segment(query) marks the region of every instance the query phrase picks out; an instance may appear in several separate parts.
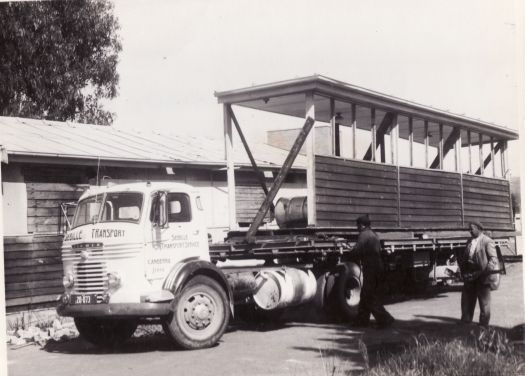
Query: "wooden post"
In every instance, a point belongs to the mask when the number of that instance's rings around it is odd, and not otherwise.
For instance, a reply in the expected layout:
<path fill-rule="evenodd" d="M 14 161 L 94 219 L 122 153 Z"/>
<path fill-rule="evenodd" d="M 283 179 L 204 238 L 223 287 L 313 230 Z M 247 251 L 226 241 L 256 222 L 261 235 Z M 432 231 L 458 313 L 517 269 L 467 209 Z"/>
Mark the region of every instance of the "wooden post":
<path fill-rule="evenodd" d="M 480 170 L 480 175 L 484 176 L 484 168 L 483 149 L 483 136 L 480 132 L 478 135 L 479 139 L 479 144 L 478 142 L 479 148 L 479 161 L 480 165 L 479 172 Z"/>
<path fill-rule="evenodd" d="M 501 159 L 501 163 L 502 177 L 505 178 L 506 178 L 506 155 L 507 145 L 507 141 L 502 141 L 502 145 L 500 153 Z"/>
<path fill-rule="evenodd" d="M 411 117 L 409 117 L 409 124 L 408 122 L 409 130 L 409 165 L 412 167 L 414 163 L 413 142 L 413 118 Z"/>
<path fill-rule="evenodd" d="M 240 138 L 243 145 L 252 165 L 252 167 L 258 180 L 261 187 L 266 195 L 268 195 L 268 191 L 264 175 L 259 169 L 254 158 L 252 153 L 241 129 L 237 119 L 230 105 L 228 103 L 227 107 L 228 107 L 229 114 L 235 126 Z M 274 213 L 274 206 L 272 201 L 270 208 L 271 212 Z"/>
<path fill-rule="evenodd" d="M 469 167 L 468 172 L 470 175 L 472 172 L 472 149 L 471 136 L 471 132 L 469 129 L 467 132 L 468 150 Z"/>
<path fill-rule="evenodd" d="M 357 154 L 356 151 L 356 134 L 357 122 L 356 109 L 356 105 L 354 104 L 353 103 L 351 108 L 352 114 L 352 153 L 353 159 L 356 159 Z"/>
<path fill-rule="evenodd" d="M 398 118 L 397 114 L 395 114 L 392 123 L 390 127 L 390 137 L 391 159 L 391 163 L 397 165 L 397 152 L 396 148 L 397 144 L 397 136 L 398 122 Z"/>
<path fill-rule="evenodd" d="M 332 155 L 339 156 L 340 156 L 340 144 L 339 129 L 339 125 L 336 121 L 335 102 L 334 98 L 330 98 L 330 119 L 331 125 L 332 147 Z"/>
<path fill-rule="evenodd" d="M 439 169 L 442 170 L 443 170 L 444 166 L 443 165 L 443 142 L 444 144 L 443 135 L 443 124 L 440 123 L 439 126 L 439 151 L 438 149 L 439 157 Z"/>
<path fill-rule="evenodd" d="M 454 161 L 455 171 L 461 173 L 460 162 L 460 156 L 459 156 L 461 149 L 461 131 L 458 129 L 457 131 L 459 135 L 458 139 L 455 141 L 454 146 Z"/>
<path fill-rule="evenodd" d="M 236 209 L 235 178 L 233 152 L 233 146 L 232 123 L 230 112 L 228 109 L 228 104 L 224 104 L 223 107 L 224 132 L 225 146 L 225 155 L 227 171 L 228 201 L 228 205 L 229 209 L 228 216 L 229 230 L 237 230 Z"/>
<path fill-rule="evenodd" d="M 371 161 L 375 161 L 376 159 L 376 147 L 377 149 L 376 140 L 376 131 L 375 112 L 375 108 L 371 108 L 371 128 L 372 142 L 372 146 Z"/>
<path fill-rule="evenodd" d="M 492 176 L 496 178 L 495 155 L 494 145 L 494 141 L 493 137 L 490 137 L 490 148 L 491 154 L 492 172 Z"/>
<path fill-rule="evenodd" d="M 0 273 L 0 285 L 5 287 L 5 279 L 4 275 L 5 267 L 5 259 L 4 241 L 3 243 L 4 235 L 3 216 L 0 212 L 0 233 L 2 236 L 2 242 L 0 245 L 0 269 L 3 273 Z M 1 189 L 3 186 L 2 178 L 1 167 L 3 163 L 8 163 L 8 156 L 7 151 L 4 147 L 0 146 L 0 208 L 3 208 L 3 189 Z M 5 288 L 2 288 L 0 294 L 0 309 L 2 313 L 6 313 L 6 303 Z M 0 333 L 6 333 L 6 320 L 0 320 Z M 3 366 L 0 365 L 0 374 L 7 375 L 7 362 L 0 362 L 5 365 Z M 5 340 L 0 345 L 0 353 L 5 354 L 7 350 Z"/>
<path fill-rule="evenodd" d="M 282 185 L 296 158 L 308 135 L 312 133 L 311 131 L 314 123 L 314 119 L 308 116 L 302 129 L 296 139 L 282 167 L 274 181 L 270 190 L 257 213 L 246 234 L 246 239 L 248 242 L 252 242 L 254 236 L 263 220 L 273 201 Z M 308 208 L 311 206 L 316 206 L 308 204 Z"/>
<path fill-rule="evenodd" d="M 429 139 L 428 126 L 428 122 L 426 119 L 424 122 L 424 127 L 425 137 L 424 141 L 425 147 L 425 168 L 428 168 L 429 166 Z"/>
<path fill-rule="evenodd" d="M 306 139 L 307 165 L 307 203 L 308 225 L 313 226 L 316 224 L 316 207 L 315 205 L 316 201 L 315 178 L 315 127 L 313 131 L 309 132 Z M 313 92 L 310 92 L 305 95 L 305 117 L 315 119 L 315 104 Z"/>

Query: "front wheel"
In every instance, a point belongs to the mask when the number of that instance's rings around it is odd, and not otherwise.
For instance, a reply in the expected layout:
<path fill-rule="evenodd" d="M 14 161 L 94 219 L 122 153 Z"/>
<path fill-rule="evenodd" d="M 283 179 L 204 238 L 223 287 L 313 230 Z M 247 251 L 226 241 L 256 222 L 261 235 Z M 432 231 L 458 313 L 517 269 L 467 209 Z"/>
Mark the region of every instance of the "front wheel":
<path fill-rule="evenodd" d="M 89 342 L 97 346 L 104 347 L 113 347 L 122 344 L 132 336 L 137 327 L 137 323 L 131 320 L 119 319 L 80 318 L 75 318 L 74 320 L 76 328 L 79 332 L 80 336 Z"/>
<path fill-rule="evenodd" d="M 227 327 L 230 315 L 227 295 L 222 287 L 213 279 L 203 275 L 199 275 L 190 280 L 189 282 L 175 298 L 173 304 L 173 311 L 163 323 L 164 330 L 177 345 L 184 349 L 198 349 L 212 346 L 218 342 Z"/>

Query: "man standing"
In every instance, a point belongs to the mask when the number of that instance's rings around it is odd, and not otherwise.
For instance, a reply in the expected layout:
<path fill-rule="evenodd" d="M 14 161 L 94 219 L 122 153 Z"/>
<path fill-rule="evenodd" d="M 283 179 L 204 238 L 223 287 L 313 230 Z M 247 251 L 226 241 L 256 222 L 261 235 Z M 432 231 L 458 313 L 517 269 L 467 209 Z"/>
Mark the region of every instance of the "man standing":
<path fill-rule="evenodd" d="M 371 228 L 371 222 L 368 215 L 357 217 L 357 226 L 359 233 L 358 239 L 353 251 L 361 262 L 363 274 L 363 285 L 361 291 L 357 318 L 354 324 L 358 326 L 368 326 L 370 322 L 370 314 L 373 315 L 378 326 L 383 328 L 389 326 L 394 322 L 394 318 L 386 311 L 381 302 L 379 288 L 384 276 L 384 268 L 381 253 L 381 248 L 380 241 L 377 235 Z"/>
<path fill-rule="evenodd" d="M 496 284 L 499 280 L 499 275 L 490 272 L 498 270 L 498 260 L 495 245 L 492 239 L 483 233 L 483 225 L 479 222 L 473 222 L 469 224 L 469 231 L 472 237 L 463 251 L 458 256 L 459 265 L 464 282 L 461 299 L 461 322 L 466 323 L 472 323 L 477 298 L 479 302 L 480 310 L 479 325 L 488 327 L 490 316 L 490 310 L 491 288 L 497 288 Z"/>

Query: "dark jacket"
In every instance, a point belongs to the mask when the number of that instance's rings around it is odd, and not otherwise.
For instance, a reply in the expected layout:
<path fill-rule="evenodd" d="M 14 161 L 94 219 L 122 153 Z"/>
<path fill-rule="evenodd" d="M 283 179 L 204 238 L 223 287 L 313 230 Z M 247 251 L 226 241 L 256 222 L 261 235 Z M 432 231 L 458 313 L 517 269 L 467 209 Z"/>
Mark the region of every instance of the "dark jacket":
<path fill-rule="evenodd" d="M 364 273 L 371 272 L 383 272 L 384 268 L 381 253 L 381 246 L 379 238 L 377 234 L 369 228 L 365 228 L 359 235 L 353 251 L 361 262 Z"/>
<path fill-rule="evenodd" d="M 467 244 L 464 250 L 460 252 L 458 259 L 460 269 L 466 281 L 474 281 L 480 279 L 482 284 L 490 284 L 493 278 L 489 272 L 498 269 L 499 265 L 494 241 L 485 234 L 481 234 L 480 236 L 473 255 L 471 259 L 469 259 L 469 251 L 472 238 Z"/>

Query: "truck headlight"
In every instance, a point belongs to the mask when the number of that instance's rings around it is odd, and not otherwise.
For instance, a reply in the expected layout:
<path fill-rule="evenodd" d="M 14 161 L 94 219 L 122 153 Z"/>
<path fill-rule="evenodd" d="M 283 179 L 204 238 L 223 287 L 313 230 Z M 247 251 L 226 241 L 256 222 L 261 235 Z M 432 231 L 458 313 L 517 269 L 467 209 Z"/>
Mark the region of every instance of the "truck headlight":
<path fill-rule="evenodd" d="M 63 284 L 64 288 L 68 289 L 73 287 L 74 285 L 74 277 L 72 273 L 67 273 L 63 278 Z"/>
<path fill-rule="evenodd" d="M 121 275 L 117 272 L 110 272 L 107 274 L 108 280 L 108 287 L 113 289 L 118 288 L 121 284 L 122 279 Z"/>

